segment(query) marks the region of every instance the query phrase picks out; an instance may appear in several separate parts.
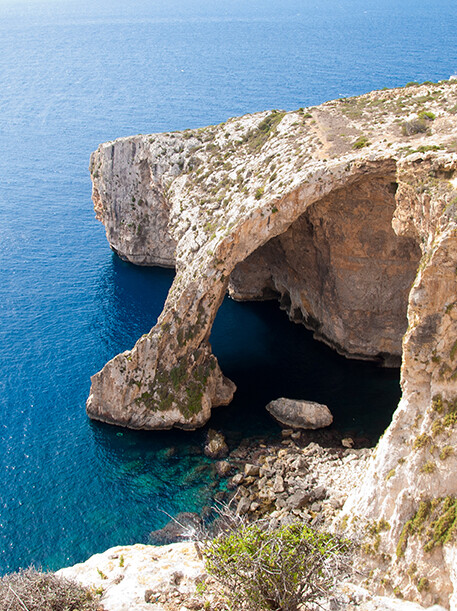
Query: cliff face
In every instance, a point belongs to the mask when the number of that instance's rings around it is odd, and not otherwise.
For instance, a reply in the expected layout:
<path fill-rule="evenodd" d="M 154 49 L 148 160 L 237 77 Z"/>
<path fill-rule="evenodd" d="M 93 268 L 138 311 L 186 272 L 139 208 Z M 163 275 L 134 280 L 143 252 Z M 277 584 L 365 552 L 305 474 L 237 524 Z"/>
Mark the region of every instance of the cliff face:
<path fill-rule="evenodd" d="M 109 143 L 99 150 L 99 155 L 91 158 L 90 171 L 94 182 L 92 195 L 97 219 L 104 224 L 108 241 L 112 249 L 123 259 L 139 265 L 155 265 L 173 268 L 174 262 L 175 243 L 168 231 L 170 204 L 164 193 L 163 182 L 177 176 L 183 167 L 183 158 L 188 152 L 178 139 L 172 135 L 160 135 L 150 142 L 141 137 L 120 139 L 113 143 Z M 153 162 L 148 161 L 152 152 Z"/>
<path fill-rule="evenodd" d="M 368 473 L 359 490 L 349 500 L 345 508 L 346 515 L 386 523 L 386 530 L 374 558 L 382 561 L 382 570 L 388 586 L 398 588 L 408 597 L 418 596 L 417 586 L 427 579 L 427 597 L 429 602 L 438 599 L 446 603 L 449 596 L 451 608 L 457 608 L 457 587 L 455 534 L 457 530 L 457 454 L 457 310 L 457 229 L 455 180 L 457 165 L 455 155 L 424 159 L 417 155 L 398 164 L 399 188 L 397 194 L 398 204 L 393 224 L 397 233 L 416 236 L 422 247 L 423 255 L 408 301 L 408 329 L 403 339 L 403 356 L 401 374 L 403 395 L 392 422 L 380 442 Z"/>
<path fill-rule="evenodd" d="M 396 574 L 397 584 L 407 596 L 449 596 L 457 582 L 452 541 L 457 481 L 454 476 L 457 411 L 456 271 L 457 267 L 457 178 L 456 131 L 457 85 L 453 82 L 373 93 L 291 113 L 262 113 L 229 120 L 223 125 L 179 133 L 129 138 L 101 145 L 90 160 L 97 217 L 104 222 L 110 244 L 121 257 L 139 264 L 176 265 L 176 276 L 158 323 L 132 350 L 117 356 L 93 377 L 87 408 L 90 417 L 134 428 L 195 428 L 208 420 L 212 406 L 229 403 L 236 387 L 222 373 L 208 341 L 214 319 L 227 289 L 237 299 L 255 299 L 276 295 L 293 320 L 306 323 L 322 339 L 346 355 L 392 363 L 401 356 L 403 397 L 362 485 L 347 502 L 346 513 L 383 526 L 382 545 L 372 549 Z M 419 581 L 426 576 L 438 586 L 435 593 Z M 445 515 L 439 535 L 427 530 Z M 424 537 L 437 539 L 424 554 Z M 422 531 L 414 520 L 420 511 Z M 437 566 L 448 567 L 435 576 Z"/>

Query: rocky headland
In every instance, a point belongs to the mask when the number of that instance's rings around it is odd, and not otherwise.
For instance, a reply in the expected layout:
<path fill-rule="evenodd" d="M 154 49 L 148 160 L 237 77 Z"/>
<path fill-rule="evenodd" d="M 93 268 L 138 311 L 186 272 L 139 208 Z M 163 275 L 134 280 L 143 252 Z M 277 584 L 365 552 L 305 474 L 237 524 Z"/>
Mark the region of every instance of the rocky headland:
<path fill-rule="evenodd" d="M 224 376 L 208 342 L 212 324 L 227 290 L 235 299 L 277 299 L 292 321 L 306 324 L 318 338 L 348 357 L 375 360 L 384 365 L 401 364 L 402 398 L 391 423 L 366 465 L 338 498 L 341 526 L 366 533 L 363 561 L 371 568 L 371 588 L 428 604 L 436 602 L 457 610 L 457 482 L 456 473 L 457 405 L 457 81 L 449 81 L 374 92 L 355 98 L 345 98 L 293 112 L 270 111 L 232 119 L 221 125 L 176 133 L 134 136 L 101 145 L 90 159 L 96 217 L 104 223 L 109 243 L 121 258 L 142 265 L 175 266 L 176 276 L 157 325 L 130 350 L 118 355 L 94 376 L 86 410 L 91 418 L 132 428 L 157 429 L 175 426 L 190 430 L 207 423 L 213 406 L 229 404 L 236 386 Z M 269 463 L 257 465 L 262 485 L 256 475 L 241 474 L 250 508 L 260 500 L 249 489 L 270 490 Z M 308 490 L 300 480 L 296 486 L 280 475 L 270 485 L 277 488 L 273 511 L 281 512 L 290 497 Z M 323 462 L 330 474 L 336 471 L 339 459 L 328 454 Z M 290 460 L 301 469 L 303 451 Z M 325 506 L 326 497 L 311 501 Z M 248 486 L 245 477 L 255 477 Z"/>

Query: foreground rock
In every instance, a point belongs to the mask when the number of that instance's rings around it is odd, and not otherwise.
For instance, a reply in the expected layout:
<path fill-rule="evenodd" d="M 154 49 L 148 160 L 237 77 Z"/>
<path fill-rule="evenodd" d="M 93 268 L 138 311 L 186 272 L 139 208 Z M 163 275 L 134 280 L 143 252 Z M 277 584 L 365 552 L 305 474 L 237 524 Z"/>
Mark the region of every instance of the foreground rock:
<path fill-rule="evenodd" d="M 271 415 L 283 425 L 295 428 L 310 429 L 314 429 L 324 428 L 331 425 L 333 421 L 333 417 L 327 406 L 314 402 L 302 400 L 296 400 L 284 398 L 279 398 L 267 404 L 266 409 Z"/>
<path fill-rule="evenodd" d="M 115 547 L 91 557 L 86 562 L 60 570 L 57 574 L 103 592 L 101 599 L 104 611 L 196 611 L 203 609 L 224 610 L 225 606 L 214 581 L 207 575 L 203 561 L 199 556 L 193 543 L 189 542 L 160 547 L 141 545 Z M 424 608 L 414 603 L 409 603 L 385 597 L 374 596 L 364 589 L 349 583 L 343 583 L 331 599 L 322 600 L 320 608 L 329 611 L 342 610 L 375 611 L 420 611 Z"/>
<path fill-rule="evenodd" d="M 106 611 L 153 611 L 171 608 L 176 609 L 180 608 L 185 609 L 184 600 L 188 603 L 190 609 L 195 608 L 190 604 L 195 595 L 196 583 L 205 578 L 205 570 L 203 564 L 196 551 L 193 543 L 188 542 L 159 547 L 140 545 L 114 547 L 101 554 L 94 555 L 86 562 L 58 571 L 58 575 L 73 579 L 84 585 L 103 591 L 101 601 Z"/>

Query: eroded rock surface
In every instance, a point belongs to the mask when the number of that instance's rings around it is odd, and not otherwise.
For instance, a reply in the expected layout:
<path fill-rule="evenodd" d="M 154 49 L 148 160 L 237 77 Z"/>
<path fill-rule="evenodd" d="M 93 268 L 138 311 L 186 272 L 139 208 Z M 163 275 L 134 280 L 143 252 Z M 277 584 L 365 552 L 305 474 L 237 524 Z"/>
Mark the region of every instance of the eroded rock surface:
<path fill-rule="evenodd" d="M 253 300 L 278 295 L 281 304 L 294 322 L 302 322 L 315 331 L 315 335 L 342 353 L 354 358 L 387 360 L 389 364 L 400 362 L 402 337 L 407 327 L 405 303 L 420 260 L 420 249 L 414 239 L 396 236 L 392 228 L 396 187 L 395 167 L 392 163 L 391 172 L 383 176 L 370 176 L 344 188 L 338 189 L 310 207 L 285 232 L 258 249 L 244 261 L 238 264 L 231 275 L 229 290 L 232 297 L 239 300 Z"/>
<path fill-rule="evenodd" d="M 456 188 L 457 165 L 454 155 L 424 158 L 415 154 L 399 163 L 398 205 L 394 225 L 397 232 L 417 236 L 422 245 L 423 257 L 409 297 L 408 310 L 409 326 L 403 340 L 402 385 L 403 395 L 392 422 L 380 442 L 363 483 L 349 499 L 345 508 L 348 517 L 382 525 L 383 535 L 372 555 L 385 578 L 386 589 L 396 588 L 408 597 L 425 597 L 430 603 L 437 599 L 452 609 L 457 609 L 457 577 L 455 570 L 457 517 L 457 444 L 457 311 L 457 259 Z"/>
<path fill-rule="evenodd" d="M 60 570 L 57 574 L 72 579 L 102 592 L 101 602 L 105 611 L 146 611 L 185 608 L 182 601 L 186 600 L 191 608 L 191 602 L 196 593 L 196 583 L 204 578 L 206 572 L 202 561 L 198 556 L 194 544 L 189 542 L 158 547 L 145 545 L 119 546 L 93 556 L 84 563 Z"/>

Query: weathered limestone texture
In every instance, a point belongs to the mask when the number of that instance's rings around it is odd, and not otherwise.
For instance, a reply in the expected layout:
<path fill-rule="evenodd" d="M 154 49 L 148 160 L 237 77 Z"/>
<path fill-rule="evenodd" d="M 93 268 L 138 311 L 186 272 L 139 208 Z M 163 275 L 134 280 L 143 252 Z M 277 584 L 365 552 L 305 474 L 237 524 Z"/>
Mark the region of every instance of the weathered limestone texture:
<path fill-rule="evenodd" d="M 443 155 L 424 158 L 420 155 L 412 155 L 398 164 L 399 188 L 397 194 L 398 205 L 394 222 L 395 231 L 407 235 L 416 235 L 423 252 L 421 263 L 409 297 L 408 310 L 409 326 L 403 340 L 402 386 L 403 395 L 392 422 L 379 444 L 367 475 L 361 487 L 348 500 L 345 509 L 346 514 L 385 524 L 385 531 L 378 552 L 385 563 L 382 570 L 392 574 L 387 579 L 390 587 L 396 587 L 407 597 L 419 597 L 418 588 L 421 579 L 428 579 L 426 598 L 430 602 L 437 599 L 457 609 L 456 541 L 457 517 L 457 457 L 455 453 L 457 438 L 457 310 L 457 253 L 456 192 L 457 162 L 455 155 Z"/>
<path fill-rule="evenodd" d="M 204 578 L 206 573 L 202 560 L 198 556 L 194 544 L 189 542 L 156 547 L 145 545 L 119 546 L 93 556 L 83 563 L 60 570 L 56 574 L 76 581 L 88 587 L 103 591 L 101 601 L 105 611 L 139 611 L 164 610 L 172 608 L 182 608 L 183 600 L 187 600 L 189 604 L 196 594 L 196 583 Z"/>
<path fill-rule="evenodd" d="M 293 320 L 303 322 L 321 339 L 348 356 L 373 359 L 389 364 L 402 359 L 402 399 L 363 483 L 346 502 L 347 517 L 370 520 L 378 539 L 370 552 L 396 575 L 384 579 L 385 590 L 396 587 L 407 597 L 442 601 L 457 608 L 454 529 L 457 512 L 456 444 L 457 404 L 457 224 L 457 83 L 453 81 L 371 93 L 357 98 L 343 99 L 295 112 L 268 112 L 232 119 L 221 125 L 178 133 L 126 138 L 100 146 L 90 159 L 97 216 L 104 223 L 111 246 L 123 259 L 142 264 L 176 265 L 176 277 L 157 325 L 130 350 L 118 355 L 94 376 L 86 410 L 92 418 L 133 428 L 195 428 L 208 421 L 212 406 L 229 404 L 236 386 L 224 376 L 208 342 L 213 322 L 227 289 L 238 299 L 278 298 Z"/>
<path fill-rule="evenodd" d="M 174 267 L 175 242 L 168 229 L 170 204 L 164 192 L 164 180 L 169 180 L 181 173 L 184 166 L 188 147 L 181 143 L 180 138 L 172 134 L 156 135 L 154 141 L 150 142 L 141 136 L 120 139 L 100 147 L 96 156 L 91 157 L 90 170 L 93 181 L 93 190 L 92 195 L 97 219 L 104 224 L 108 241 L 112 249 L 123 259 L 139 265 L 154 265 L 166 267 Z"/>
<path fill-rule="evenodd" d="M 390 175 L 365 178 L 345 188 L 337 189 L 309 208 L 286 231 L 257 250 L 244 261 L 238 264 L 232 274 L 229 288 L 232 298 L 253 300 L 277 294 L 292 320 L 302 322 L 315 331 L 315 335 L 342 353 L 354 357 L 400 363 L 402 337 L 407 325 L 405 310 L 408 293 L 416 272 L 420 253 L 415 241 L 409 237 L 399 238 L 392 230 L 392 218 L 395 208 L 395 168 L 393 164 Z"/>

